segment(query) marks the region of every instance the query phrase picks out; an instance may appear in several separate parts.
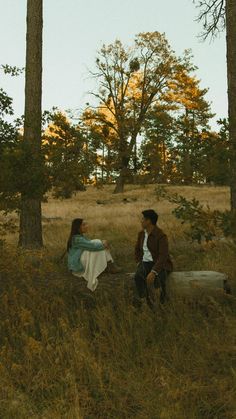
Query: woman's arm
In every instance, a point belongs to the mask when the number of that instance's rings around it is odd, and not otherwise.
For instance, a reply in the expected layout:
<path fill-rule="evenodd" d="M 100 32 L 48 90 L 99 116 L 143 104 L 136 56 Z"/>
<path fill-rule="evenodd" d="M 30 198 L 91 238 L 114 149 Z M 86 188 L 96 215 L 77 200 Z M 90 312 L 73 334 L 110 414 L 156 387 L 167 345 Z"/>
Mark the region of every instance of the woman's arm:
<path fill-rule="evenodd" d="M 105 247 L 102 242 L 94 242 L 82 236 L 75 236 L 73 240 L 73 247 L 75 248 L 79 248 L 84 250 L 93 251 L 100 251 L 105 250 Z"/>

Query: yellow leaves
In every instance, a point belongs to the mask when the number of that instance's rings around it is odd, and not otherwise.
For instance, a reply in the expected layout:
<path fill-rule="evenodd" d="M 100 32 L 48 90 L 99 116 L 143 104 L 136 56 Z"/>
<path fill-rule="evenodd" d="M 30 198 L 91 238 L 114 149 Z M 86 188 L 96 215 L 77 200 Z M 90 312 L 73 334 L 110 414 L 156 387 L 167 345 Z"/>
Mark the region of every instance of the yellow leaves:
<path fill-rule="evenodd" d="M 179 107 L 183 107 L 189 110 L 196 110 L 201 109 L 202 106 L 207 104 L 204 99 L 204 96 L 207 90 L 199 88 L 200 82 L 195 76 L 191 76 L 185 71 L 182 70 L 175 74 L 173 80 L 169 80 L 167 84 L 168 88 L 164 96 L 166 101 L 176 103 Z"/>
<path fill-rule="evenodd" d="M 139 71 L 139 72 L 134 73 L 130 79 L 127 91 L 127 97 L 136 101 L 140 101 L 140 100 L 142 97 L 143 91 L 142 93 L 143 76 L 143 72 Z"/>
<path fill-rule="evenodd" d="M 114 106 L 111 101 L 106 107 L 105 104 L 100 104 L 94 111 L 90 108 L 86 109 L 83 114 L 82 117 L 83 122 L 86 127 L 91 130 L 95 133 L 104 137 L 109 144 L 109 142 L 111 137 L 113 137 L 116 135 L 117 123 L 114 113 L 115 111 Z M 109 127 L 105 132 L 104 126 Z"/>

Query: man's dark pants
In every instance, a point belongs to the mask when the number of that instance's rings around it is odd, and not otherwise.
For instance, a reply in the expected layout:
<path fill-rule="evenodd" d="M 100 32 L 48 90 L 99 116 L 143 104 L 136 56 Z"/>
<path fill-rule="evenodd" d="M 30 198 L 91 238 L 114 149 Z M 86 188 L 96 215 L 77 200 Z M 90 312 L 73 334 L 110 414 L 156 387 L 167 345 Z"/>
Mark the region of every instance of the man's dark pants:
<path fill-rule="evenodd" d="M 154 262 L 140 262 L 137 268 L 134 279 L 135 279 L 136 288 L 139 298 L 143 298 L 146 297 L 147 302 L 150 306 L 152 304 L 150 298 L 146 279 L 148 274 L 150 273 L 154 265 Z M 166 282 L 167 276 L 169 272 L 163 269 L 156 276 L 154 282 L 154 287 L 157 288 L 161 287 L 160 299 L 160 303 L 164 303 L 166 299 Z"/>

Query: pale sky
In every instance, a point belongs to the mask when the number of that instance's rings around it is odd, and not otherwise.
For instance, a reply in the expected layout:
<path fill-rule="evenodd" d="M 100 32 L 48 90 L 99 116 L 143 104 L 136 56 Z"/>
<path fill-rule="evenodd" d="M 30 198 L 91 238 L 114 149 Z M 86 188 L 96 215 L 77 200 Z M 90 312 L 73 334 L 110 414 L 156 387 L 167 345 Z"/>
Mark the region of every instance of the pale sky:
<path fill-rule="evenodd" d="M 179 56 L 186 49 L 191 48 L 194 56 L 194 62 L 199 68 L 197 75 L 201 80 L 201 88 L 209 87 L 208 99 L 212 104 L 213 112 L 217 114 L 216 119 L 227 116 L 227 89 L 226 66 L 225 34 L 212 42 L 208 41 L 202 44 L 197 37 L 202 27 L 194 21 L 197 15 L 197 11 L 191 0 L 71 0 L 44 0 L 44 47 L 43 70 L 43 108 L 50 110 L 54 105 L 62 109 L 79 109 L 90 99 L 86 93 L 92 88 L 93 84 L 89 77 L 88 70 L 94 68 L 96 53 L 104 43 L 111 43 L 117 38 L 126 44 L 130 44 L 137 33 L 154 31 L 165 32 L 171 46 Z M 0 64 L 8 64 L 23 67 L 25 63 L 26 2 L 26 0 L 0 0 Z M 22 115 L 24 110 L 24 76 L 13 78 L 1 75 L 0 84 L 14 100 L 14 108 L 17 116 Z"/>

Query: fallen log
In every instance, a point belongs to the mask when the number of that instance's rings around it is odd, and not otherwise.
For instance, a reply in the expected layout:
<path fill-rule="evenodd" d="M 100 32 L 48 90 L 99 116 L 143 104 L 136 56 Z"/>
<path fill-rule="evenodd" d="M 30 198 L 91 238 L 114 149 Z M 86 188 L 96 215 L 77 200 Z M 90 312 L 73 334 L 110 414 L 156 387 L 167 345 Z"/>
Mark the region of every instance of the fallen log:
<path fill-rule="evenodd" d="M 186 293 L 197 290 L 202 290 L 209 291 L 220 289 L 228 294 L 232 293 L 227 275 L 223 273 L 211 271 L 184 271 L 182 272 L 172 272 L 169 276 L 167 282 L 167 288 L 170 292 L 174 291 Z"/>
<path fill-rule="evenodd" d="M 227 275 L 223 273 L 211 271 L 183 271 L 181 272 L 173 272 L 168 276 L 167 283 L 167 294 L 176 292 L 182 294 L 183 293 L 191 294 L 198 290 L 202 290 L 208 292 L 222 289 L 226 294 L 231 294 L 231 289 Z M 133 279 L 135 273 L 129 273 L 128 276 Z"/>

